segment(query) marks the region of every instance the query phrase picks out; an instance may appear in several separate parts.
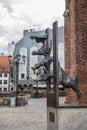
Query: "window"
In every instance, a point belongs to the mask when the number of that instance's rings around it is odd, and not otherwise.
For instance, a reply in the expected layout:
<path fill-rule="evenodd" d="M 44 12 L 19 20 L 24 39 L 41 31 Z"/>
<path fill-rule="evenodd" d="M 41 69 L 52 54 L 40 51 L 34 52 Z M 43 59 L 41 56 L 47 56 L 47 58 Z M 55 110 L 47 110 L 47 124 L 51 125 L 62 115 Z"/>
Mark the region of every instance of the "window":
<path fill-rule="evenodd" d="M 2 88 L 0 88 L 0 91 L 2 91 Z"/>
<path fill-rule="evenodd" d="M 7 73 L 4 73 L 4 77 L 7 77 Z"/>
<path fill-rule="evenodd" d="M 7 80 L 4 80 L 4 84 L 7 84 Z"/>
<path fill-rule="evenodd" d="M 2 77 L 2 73 L 0 73 L 0 77 Z"/>
<path fill-rule="evenodd" d="M 0 84 L 2 84 L 2 80 L 0 80 Z"/>
<path fill-rule="evenodd" d="M 4 88 L 4 91 L 7 91 L 7 88 Z"/>
<path fill-rule="evenodd" d="M 25 74 L 23 72 L 21 75 L 22 80 L 23 79 L 25 78 Z"/>

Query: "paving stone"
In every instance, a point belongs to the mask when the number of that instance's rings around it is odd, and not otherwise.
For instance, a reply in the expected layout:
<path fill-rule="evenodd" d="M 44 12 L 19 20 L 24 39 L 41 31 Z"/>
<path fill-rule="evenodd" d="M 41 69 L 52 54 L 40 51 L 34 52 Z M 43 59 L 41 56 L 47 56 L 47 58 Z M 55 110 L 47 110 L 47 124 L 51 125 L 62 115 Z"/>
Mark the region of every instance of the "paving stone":
<path fill-rule="evenodd" d="M 47 130 L 47 113 L 46 102 L 46 98 L 39 98 L 37 99 L 29 99 L 28 101 L 28 105 L 23 106 L 19 107 L 0 107 L 0 114 L 1 112 L 0 121 L 0 130 Z M 58 112 L 58 124 L 59 130 L 87 130 L 87 110 L 86 108 L 70 109 L 66 108 L 68 109 L 59 109 Z M 61 101 L 62 104 L 64 99 L 62 100 Z"/>

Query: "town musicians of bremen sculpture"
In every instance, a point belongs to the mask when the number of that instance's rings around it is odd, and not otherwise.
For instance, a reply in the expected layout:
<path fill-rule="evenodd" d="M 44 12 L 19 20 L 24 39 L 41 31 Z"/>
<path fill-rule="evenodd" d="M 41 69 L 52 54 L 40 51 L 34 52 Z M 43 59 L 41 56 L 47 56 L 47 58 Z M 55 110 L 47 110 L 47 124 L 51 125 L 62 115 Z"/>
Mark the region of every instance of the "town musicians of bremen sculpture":
<path fill-rule="evenodd" d="M 40 62 L 35 64 L 35 65 L 31 67 L 32 69 L 32 70 L 36 71 L 34 70 L 41 68 L 39 67 L 43 66 L 44 73 L 40 75 L 41 76 L 36 78 L 33 80 L 37 82 L 40 81 L 46 81 L 50 78 L 53 78 L 53 73 L 54 72 L 50 71 L 50 74 L 48 70 L 50 65 L 53 61 L 53 57 L 50 56 L 52 46 L 52 42 L 50 45 L 50 46 L 46 44 L 46 41 L 48 37 L 47 35 L 33 35 L 32 34 L 31 39 L 35 39 L 37 43 L 42 43 L 43 45 L 41 47 L 38 51 L 34 51 L 33 50 L 32 55 L 43 55 L 45 57 L 43 61 Z M 66 73 L 61 67 L 59 63 L 59 60 L 58 62 L 58 71 L 59 69 L 58 74 L 58 81 L 60 86 L 60 84 L 62 85 L 66 88 L 71 88 L 76 92 L 77 96 L 77 104 L 79 104 L 80 98 L 80 91 L 78 87 L 76 77 L 73 75 L 67 75 Z"/>

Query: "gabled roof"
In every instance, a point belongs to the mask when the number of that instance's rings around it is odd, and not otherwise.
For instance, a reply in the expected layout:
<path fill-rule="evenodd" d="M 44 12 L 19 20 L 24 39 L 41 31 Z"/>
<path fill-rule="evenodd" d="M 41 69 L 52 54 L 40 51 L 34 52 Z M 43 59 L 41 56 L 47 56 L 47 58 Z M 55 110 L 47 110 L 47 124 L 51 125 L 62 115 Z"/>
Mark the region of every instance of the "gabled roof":
<path fill-rule="evenodd" d="M 0 72 L 10 72 L 10 64 L 8 56 L 0 56 Z"/>

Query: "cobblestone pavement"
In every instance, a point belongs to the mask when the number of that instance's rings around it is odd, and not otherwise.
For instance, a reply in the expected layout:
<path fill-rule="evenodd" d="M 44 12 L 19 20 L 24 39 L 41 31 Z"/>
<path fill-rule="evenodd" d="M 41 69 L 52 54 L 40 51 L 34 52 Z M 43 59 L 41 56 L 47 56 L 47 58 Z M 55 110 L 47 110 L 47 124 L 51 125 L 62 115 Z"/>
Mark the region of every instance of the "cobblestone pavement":
<path fill-rule="evenodd" d="M 29 105 L 24 106 L 20 107 L 0 107 L 0 114 L 1 112 L 0 121 L 0 130 L 46 130 L 47 126 L 46 125 L 46 99 L 29 99 Z"/>
<path fill-rule="evenodd" d="M 59 130 L 87 130 L 87 109 L 86 108 L 74 109 L 75 108 L 71 109 L 72 108 L 68 109 L 59 109 L 59 111 L 58 118 L 59 116 L 58 120 L 59 120 L 58 124 Z"/>
<path fill-rule="evenodd" d="M 20 107 L 0 107 L 0 115 L 1 113 L 0 120 L 0 130 L 47 130 L 47 114 L 46 109 L 47 111 L 46 104 L 46 99 L 44 98 L 42 99 L 29 99 L 28 105 Z M 75 109 L 71 109 L 72 108 L 68 109 L 59 109 L 58 112 L 58 122 L 59 130 L 87 130 L 87 109 L 85 108 Z M 61 101 L 62 103 L 62 100 Z"/>

